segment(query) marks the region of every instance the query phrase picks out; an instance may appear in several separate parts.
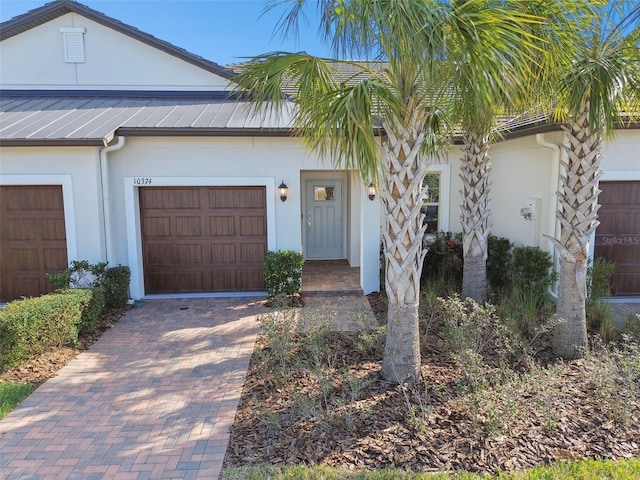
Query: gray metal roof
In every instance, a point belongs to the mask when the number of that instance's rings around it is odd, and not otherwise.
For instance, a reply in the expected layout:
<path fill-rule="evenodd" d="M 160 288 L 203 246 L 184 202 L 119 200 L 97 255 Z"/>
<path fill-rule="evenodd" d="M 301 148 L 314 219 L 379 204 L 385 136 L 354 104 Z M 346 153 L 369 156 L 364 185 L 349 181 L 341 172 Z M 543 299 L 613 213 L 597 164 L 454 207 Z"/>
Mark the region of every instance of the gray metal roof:
<path fill-rule="evenodd" d="M 230 97 L 228 92 L 207 92 L 67 91 L 25 91 L 5 90 L 0 92 L 0 143 L 5 146 L 16 145 L 105 145 L 112 141 L 117 132 L 124 135 L 188 135 L 192 136 L 237 135 L 290 135 L 291 108 L 279 116 L 263 114 L 252 115 L 247 101 L 237 97 Z"/>

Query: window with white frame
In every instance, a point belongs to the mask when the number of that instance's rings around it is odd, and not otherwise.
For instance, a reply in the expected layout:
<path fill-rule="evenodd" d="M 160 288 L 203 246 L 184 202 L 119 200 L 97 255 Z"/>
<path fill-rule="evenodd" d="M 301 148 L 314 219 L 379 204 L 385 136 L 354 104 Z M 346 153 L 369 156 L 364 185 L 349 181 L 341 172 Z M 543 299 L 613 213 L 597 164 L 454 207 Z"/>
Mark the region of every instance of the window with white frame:
<path fill-rule="evenodd" d="M 423 184 L 427 188 L 427 192 L 422 210 L 425 215 L 425 221 L 427 225 L 426 234 L 434 234 L 441 230 L 440 214 L 441 212 L 440 204 L 441 200 L 441 183 L 442 177 L 441 172 L 431 172 L 426 174 Z"/>

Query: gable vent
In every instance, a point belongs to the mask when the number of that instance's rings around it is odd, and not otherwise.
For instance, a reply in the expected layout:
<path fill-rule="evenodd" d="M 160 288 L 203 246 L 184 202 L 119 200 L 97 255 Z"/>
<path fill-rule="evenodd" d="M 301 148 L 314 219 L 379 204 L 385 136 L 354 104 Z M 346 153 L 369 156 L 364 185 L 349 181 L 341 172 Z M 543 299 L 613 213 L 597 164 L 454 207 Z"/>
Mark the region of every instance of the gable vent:
<path fill-rule="evenodd" d="M 85 63 L 84 42 L 84 38 L 85 28 L 81 27 L 69 27 L 67 28 L 61 28 L 60 30 L 63 36 L 64 53 L 65 63 Z"/>

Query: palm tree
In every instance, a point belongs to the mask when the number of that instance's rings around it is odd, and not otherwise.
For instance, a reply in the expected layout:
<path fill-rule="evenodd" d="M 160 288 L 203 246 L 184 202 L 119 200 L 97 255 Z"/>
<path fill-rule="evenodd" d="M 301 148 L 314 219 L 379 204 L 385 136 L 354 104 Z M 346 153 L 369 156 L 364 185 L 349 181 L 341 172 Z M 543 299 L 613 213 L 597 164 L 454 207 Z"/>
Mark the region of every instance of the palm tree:
<path fill-rule="evenodd" d="M 419 320 L 418 316 L 420 276 L 425 253 L 422 243 L 426 227 L 421 209 L 426 193 L 423 183 L 430 160 L 448 150 L 449 124 L 458 121 L 453 110 L 451 81 L 458 65 L 473 61 L 475 72 L 489 77 L 473 94 L 490 97 L 517 89 L 517 79 L 530 68 L 528 23 L 538 22 L 516 1 L 482 0 L 452 1 L 358 0 L 338 2 L 323 0 L 319 4 L 325 32 L 338 54 L 385 60 L 381 68 L 372 68 L 371 63 L 322 59 L 299 53 L 275 53 L 258 56 L 246 64 L 236 79 L 239 91 L 245 91 L 253 101 L 255 115 L 273 108 L 280 112 L 287 104 L 286 87 L 295 89 L 293 120 L 298 133 L 310 148 L 333 159 L 335 164 L 359 171 L 364 179 L 375 178 L 382 183 L 381 198 L 384 208 L 383 244 L 386 264 L 385 282 L 388 299 L 387 333 L 381 374 L 386 380 L 399 383 L 417 381 L 420 376 Z M 294 0 L 290 14 L 285 17 L 288 26 L 295 25 L 302 1 Z M 338 80 L 338 64 L 347 64 L 355 74 L 343 81 Z M 381 148 L 376 132 L 380 127 L 384 134 Z"/>
<path fill-rule="evenodd" d="M 587 345 L 585 306 L 587 261 L 590 239 L 598 224 L 598 203 L 600 168 L 603 140 L 614 135 L 616 123 L 631 119 L 624 114 L 637 113 L 640 99 L 640 6 L 635 1 L 615 0 L 603 5 L 596 5 L 586 11 L 580 29 L 571 49 L 571 60 L 558 69 L 560 74 L 552 81 L 556 89 L 557 115 L 567 123 L 564 127 L 567 160 L 563 164 L 557 216 L 560 221 L 560 238 L 552 240 L 561 256 L 557 308 L 557 315 L 564 320 L 555 330 L 553 346 L 556 354 L 566 359 L 580 357 Z"/>

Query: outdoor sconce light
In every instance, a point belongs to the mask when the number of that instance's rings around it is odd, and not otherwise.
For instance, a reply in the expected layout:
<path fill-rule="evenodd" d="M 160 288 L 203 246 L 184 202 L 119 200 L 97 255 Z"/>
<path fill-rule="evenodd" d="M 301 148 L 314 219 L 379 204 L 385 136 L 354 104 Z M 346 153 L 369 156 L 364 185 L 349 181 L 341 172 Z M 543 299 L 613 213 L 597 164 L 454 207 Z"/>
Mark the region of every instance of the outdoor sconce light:
<path fill-rule="evenodd" d="M 368 185 L 367 190 L 368 198 L 373 201 L 375 199 L 376 189 L 375 185 L 372 182 Z"/>
<path fill-rule="evenodd" d="M 278 187 L 278 191 L 280 198 L 282 202 L 286 201 L 288 194 L 288 188 L 286 184 L 285 184 L 283 180 L 282 182 Z"/>

